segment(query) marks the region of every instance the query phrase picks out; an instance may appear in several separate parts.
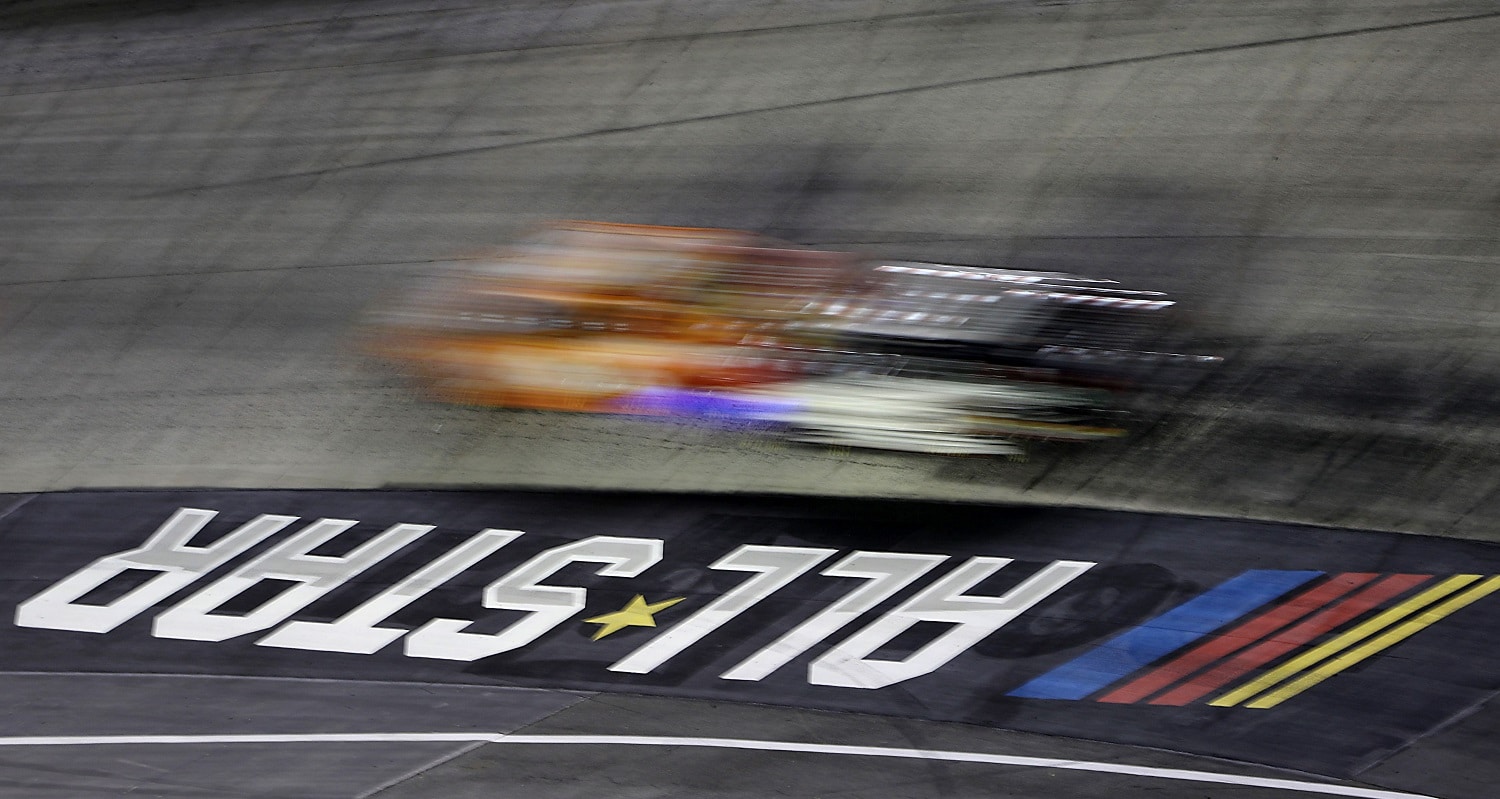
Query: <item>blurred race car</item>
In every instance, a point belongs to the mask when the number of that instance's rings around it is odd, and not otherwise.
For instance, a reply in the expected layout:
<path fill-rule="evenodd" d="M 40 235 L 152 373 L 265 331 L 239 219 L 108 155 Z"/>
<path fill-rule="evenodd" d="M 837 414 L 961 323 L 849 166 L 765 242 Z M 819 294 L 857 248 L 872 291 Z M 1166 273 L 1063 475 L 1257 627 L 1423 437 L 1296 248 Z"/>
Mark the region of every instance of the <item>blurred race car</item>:
<path fill-rule="evenodd" d="M 372 312 L 368 327 L 372 351 L 408 372 L 439 400 L 489 406 L 752 421 L 796 440 L 942 453 L 1015 453 L 1020 438 L 1092 439 L 1122 435 L 1114 400 L 1171 355 L 1147 349 L 1174 303 L 1157 292 L 1126 290 L 1113 282 L 1058 273 L 865 259 L 851 253 L 820 251 L 742 231 L 561 221 L 544 227 L 503 250 L 447 264 Z"/>

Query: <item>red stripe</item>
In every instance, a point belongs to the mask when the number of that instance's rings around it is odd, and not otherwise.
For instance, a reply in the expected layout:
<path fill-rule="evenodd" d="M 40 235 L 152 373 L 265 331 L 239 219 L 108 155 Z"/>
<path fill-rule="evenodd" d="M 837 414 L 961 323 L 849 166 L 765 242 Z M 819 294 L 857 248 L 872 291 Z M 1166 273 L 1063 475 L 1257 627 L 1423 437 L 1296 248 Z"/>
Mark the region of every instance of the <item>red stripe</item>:
<path fill-rule="evenodd" d="M 1189 703 L 1337 627 L 1392 598 L 1430 579 L 1431 575 L 1398 574 L 1389 576 L 1291 629 L 1242 653 L 1153 700 L 1149 704 L 1179 706 Z"/>
<path fill-rule="evenodd" d="M 1228 632 L 1216 636 L 1201 645 L 1099 698 L 1099 702 L 1118 703 L 1135 703 L 1198 671 L 1211 663 L 1229 655 L 1308 615 L 1376 578 L 1377 574 L 1353 574 L 1345 573 L 1307 591 Z"/>

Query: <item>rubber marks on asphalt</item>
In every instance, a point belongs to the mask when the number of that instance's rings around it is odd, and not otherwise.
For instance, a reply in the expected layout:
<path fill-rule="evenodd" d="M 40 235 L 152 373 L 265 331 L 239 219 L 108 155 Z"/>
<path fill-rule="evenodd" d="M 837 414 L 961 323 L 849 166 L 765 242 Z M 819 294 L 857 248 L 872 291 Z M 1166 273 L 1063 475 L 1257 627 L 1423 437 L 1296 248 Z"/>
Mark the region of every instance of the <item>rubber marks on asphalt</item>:
<path fill-rule="evenodd" d="M 1500 588 L 1500 578 L 1464 573 L 1435 582 L 1432 575 L 1341 573 L 1319 582 L 1322 572 L 1257 570 L 1243 573 L 1200 596 L 1024 684 L 1008 695 L 1025 698 L 1080 700 L 1116 685 L 1094 699 L 1103 703 L 1182 706 L 1213 696 L 1207 703 L 1219 707 L 1271 708 L 1395 645 Z M 1431 586 L 1356 624 L 1350 624 L 1375 609 L 1424 585 Z M 1268 664 L 1295 653 L 1277 666 L 1267 669 Z M 1250 614 L 1243 623 L 1225 626 Z M 1218 692 L 1239 681 L 1231 690 Z"/>

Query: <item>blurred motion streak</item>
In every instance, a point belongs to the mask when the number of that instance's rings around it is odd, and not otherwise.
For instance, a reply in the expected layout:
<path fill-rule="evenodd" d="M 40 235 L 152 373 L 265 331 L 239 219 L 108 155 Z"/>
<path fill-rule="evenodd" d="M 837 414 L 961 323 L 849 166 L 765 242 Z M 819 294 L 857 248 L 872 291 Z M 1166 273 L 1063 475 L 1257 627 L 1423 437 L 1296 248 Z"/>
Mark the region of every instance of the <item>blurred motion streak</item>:
<path fill-rule="evenodd" d="M 1160 351 L 1175 303 L 1158 292 L 1127 290 L 1113 281 L 1049 272 L 880 260 L 842 252 L 826 252 L 735 230 L 560 221 L 543 227 L 502 250 L 442 265 L 370 312 L 363 333 L 368 350 L 413 377 L 435 399 L 470 405 L 689 418 L 760 430 L 798 441 L 932 453 L 1018 453 L 1021 439 L 1091 440 L 1124 435 L 1122 399 L 1173 370 L 1219 360 Z"/>

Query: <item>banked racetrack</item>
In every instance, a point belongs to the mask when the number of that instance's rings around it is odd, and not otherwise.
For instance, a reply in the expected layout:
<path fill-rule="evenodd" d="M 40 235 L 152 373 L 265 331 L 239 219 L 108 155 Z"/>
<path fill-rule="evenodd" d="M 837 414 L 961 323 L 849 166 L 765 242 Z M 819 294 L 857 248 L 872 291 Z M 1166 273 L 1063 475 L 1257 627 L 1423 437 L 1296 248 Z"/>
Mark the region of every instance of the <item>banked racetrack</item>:
<path fill-rule="evenodd" d="M 1495 576 L 1493 142 L 1498 11 L 1480 2 L 802 3 L 514 3 L 499 7 L 404 3 L 10 4 L 1 14 L 4 240 L 0 329 L 3 642 L 0 669 L 14 707 L 1 734 L 0 793 L 18 796 L 761 796 L 1492 796 Z M 559 217 L 743 227 L 810 244 L 903 257 L 1085 271 L 1171 292 L 1194 312 L 1192 346 L 1226 357 L 1221 368 L 1143 405 L 1130 439 L 1087 447 L 1038 445 L 1026 460 L 936 458 L 790 447 L 693 426 L 432 405 L 351 352 L 358 313 L 429 263 L 498 242 L 532 222 Z"/>

